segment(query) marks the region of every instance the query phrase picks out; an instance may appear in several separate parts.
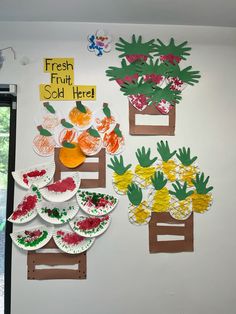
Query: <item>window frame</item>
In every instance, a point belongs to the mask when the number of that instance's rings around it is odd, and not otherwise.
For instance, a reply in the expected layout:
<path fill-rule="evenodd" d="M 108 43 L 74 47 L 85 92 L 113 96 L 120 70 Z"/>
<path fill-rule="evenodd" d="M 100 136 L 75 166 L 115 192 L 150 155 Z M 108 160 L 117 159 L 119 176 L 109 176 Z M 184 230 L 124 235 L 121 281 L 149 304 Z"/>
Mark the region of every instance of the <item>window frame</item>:
<path fill-rule="evenodd" d="M 6 206 L 6 219 L 10 216 L 13 210 L 14 202 L 14 180 L 11 174 L 11 172 L 15 170 L 15 158 L 16 136 L 16 96 L 12 94 L 4 93 L 0 93 L 0 107 L 10 107 L 10 119 L 9 142 L 8 169 L 7 197 Z M 4 269 L 4 314 L 10 314 L 11 310 L 11 278 L 12 256 L 12 242 L 10 236 L 11 231 L 12 233 L 12 224 L 6 220 L 5 233 L 5 246 Z"/>

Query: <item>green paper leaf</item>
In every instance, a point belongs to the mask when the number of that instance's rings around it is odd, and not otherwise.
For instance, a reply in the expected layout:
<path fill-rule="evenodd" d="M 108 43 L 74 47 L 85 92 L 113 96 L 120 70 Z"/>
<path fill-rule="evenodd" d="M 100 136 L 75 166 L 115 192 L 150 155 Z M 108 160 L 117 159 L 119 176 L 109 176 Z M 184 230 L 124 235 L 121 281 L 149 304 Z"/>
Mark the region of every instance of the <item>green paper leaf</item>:
<path fill-rule="evenodd" d="M 110 118 L 111 116 L 111 112 L 109 107 L 108 104 L 104 104 L 103 107 L 103 112 L 107 118 Z"/>
<path fill-rule="evenodd" d="M 115 67 L 109 67 L 107 71 L 106 69 L 106 75 L 111 78 L 109 80 L 125 79 L 123 78 L 128 77 L 135 75 L 136 74 L 137 74 L 136 64 L 132 63 L 127 65 L 125 59 L 122 59 L 121 64 L 121 68 Z"/>
<path fill-rule="evenodd" d="M 158 104 L 163 99 L 170 103 L 173 106 L 175 106 L 176 102 L 178 104 L 182 98 L 180 95 L 181 92 L 180 91 L 172 90 L 170 89 L 171 83 L 164 88 L 163 88 L 156 86 L 153 92 L 150 97 L 150 105 Z"/>
<path fill-rule="evenodd" d="M 159 59 L 156 60 L 154 64 L 152 58 L 149 63 L 147 62 L 140 63 L 136 65 L 137 72 L 141 75 L 154 74 L 158 75 L 165 76 L 166 72 L 167 72 L 167 68 L 165 63 L 160 63 Z"/>
<path fill-rule="evenodd" d="M 140 188 L 134 183 L 133 183 L 128 186 L 128 190 L 127 195 L 131 204 L 135 206 L 138 206 L 142 201 L 142 192 L 141 188 Z"/>
<path fill-rule="evenodd" d="M 119 128 L 119 127 L 116 126 L 114 129 L 114 131 L 117 135 L 120 139 L 122 137 L 122 133 Z"/>
<path fill-rule="evenodd" d="M 99 138 L 100 136 L 100 135 L 97 130 L 96 130 L 93 128 L 89 128 L 88 131 L 88 133 L 92 136 L 96 138 Z"/>
<path fill-rule="evenodd" d="M 195 156 L 191 158 L 190 155 L 190 148 L 186 149 L 184 146 L 182 149 L 179 149 L 179 154 L 177 153 L 176 155 L 177 157 L 181 162 L 184 166 L 189 166 L 198 158 Z"/>
<path fill-rule="evenodd" d="M 44 102 L 43 105 L 50 113 L 55 114 L 56 112 L 52 105 L 49 104 L 49 102 Z"/>
<path fill-rule="evenodd" d="M 182 81 L 190 85 L 195 85 L 193 84 L 198 83 L 201 76 L 199 71 L 192 71 L 192 67 L 190 66 L 187 67 L 182 70 L 180 68 L 178 64 L 176 62 L 174 65 L 170 64 L 168 70 L 168 76 L 173 77 L 177 77 Z"/>
<path fill-rule="evenodd" d="M 129 42 L 120 37 L 119 40 L 119 42 L 115 44 L 116 48 L 116 50 L 123 52 L 119 57 L 122 58 L 125 56 L 130 55 L 143 55 L 148 57 L 152 57 L 151 54 L 152 53 L 155 51 L 154 39 L 147 42 L 142 42 L 142 36 L 139 36 L 136 40 L 136 36 L 132 34 L 132 38 L 131 42 Z"/>
<path fill-rule="evenodd" d="M 150 148 L 147 149 L 147 153 L 144 146 L 143 145 L 141 149 L 137 149 L 136 156 L 140 165 L 140 166 L 145 167 L 150 167 L 157 159 L 157 157 L 155 157 L 152 159 L 150 159 L 150 156 L 151 152 Z"/>
<path fill-rule="evenodd" d="M 86 113 L 87 112 L 86 107 L 80 102 L 82 101 L 77 101 L 76 104 L 77 109 L 81 112 L 84 113 Z"/>
<path fill-rule="evenodd" d="M 115 155 L 113 159 L 112 158 L 110 159 L 111 163 L 111 166 L 109 163 L 108 166 L 109 168 L 113 170 L 113 171 L 119 175 L 121 175 L 125 174 L 128 170 L 129 169 L 130 169 L 132 165 L 130 164 L 129 164 L 126 166 L 124 166 L 124 162 L 123 157 L 124 156 L 120 155 L 119 160 Z"/>
<path fill-rule="evenodd" d="M 48 130 L 41 127 L 38 127 L 38 128 L 40 135 L 48 137 L 53 135 L 52 134 L 52 133 L 48 131 Z"/>
<path fill-rule="evenodd" d="M 181 200 L 185 200 L 185 199 L 190 196 L 195 192 L 191 191 L 187 191 L 187 182 L 184 182 L 184 184 L 182 187 L 179 181 L 175 181 L 177 182 L 172 184 L 172 185 L 175 191 L 169 191 L 170 194 L 175 196 L 177 199 L 181 201 Z"/>
<path fill-rule="evenodd" d="M 208 187 L 207 186 L 209 179 L 209 175 L 205 180 L 204 176 L 205 176 L 203 172 L 200 174 L 198 174 L 197 173 L 195 181 L 193 178 L 192 182 L 194 185 L 198 194 L 208 194 L 213 188 L 212 186 Z"/>
<path fill-rule="evenodd" d="M 70 129 L 74 127 L 73 124 L 72 124 L 68 122 L 64 119 L 62 119 L 61 122 L 62 126 L 64 126 L 66 128 Z"/>
<path fill-rule="evenodd" d="M 63 141 L 62 146 L 66 148 L 75 148 L 75 145 L 69 142 L 65 141 Z"/>
<path fill-rule="evenodd" d="M 187 47 L 188 42 L 186 41 L 178 45 L 176 45 L 175 41 L 172 37 L 167 45 L 163 43 L 160 39 L 157 39 L 158 44 L 155 45 L 157 53 L 158 56 L 167 55 L 171 54 L 175 56 L 179 57 L 184 60 L 186 60 L 186 56 L 188 56 L 190 55 L 189 51 L 192 49 L 189 47 Z"/>
<path fill-rule="evenodd" d="M 125 82 L 120 89 L 122 93 L 126 96 L 133 95 L 137 95 L 139 94 L 147 96 L 151 96 L 154 91 L 154 87 L 155 83 L 148 81 L 144 82 L 143 78 L 139 81 Z"/>
<path fill-rule="evenodd" d="M 166 186 L 168 180 L 164 178 L 164 174 L 160 171 L 159 171 L 155 173 L 151 179 L 153 185 L 156 190 L 160 190 L 165 187 L 165 184 Z"/>
<path fill-rule="evenodd" d="M 170 150 L 169 145 L 167 141 L 165 143 L 162 141 L 161 141 L 157 143 L 157 150 L 161 156 L 162 160 L 165 162 L 166 162 L 172 158 L 176 153 L 176 150 L 172 152 Z"/>

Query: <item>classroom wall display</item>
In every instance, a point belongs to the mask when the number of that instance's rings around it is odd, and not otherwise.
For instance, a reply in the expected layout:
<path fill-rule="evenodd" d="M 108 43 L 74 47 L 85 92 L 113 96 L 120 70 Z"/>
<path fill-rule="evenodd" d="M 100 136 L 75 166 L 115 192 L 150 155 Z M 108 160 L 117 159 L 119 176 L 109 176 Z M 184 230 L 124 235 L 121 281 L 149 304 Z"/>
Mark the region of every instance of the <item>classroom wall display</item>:
<path fill-rule="evenodd" d="M 193 217 L 194 213 L 204 213 L 208 211 L 212 204 L 213 197 L 211 193 L 213 187 L 208 185 L 209 179 L 199 168 L 196 162 L 197 157 L 192 155 L 190 149 L 185 147 L 171 151 L 168 142 L 161 141 L 157 143 L 157 151 L 160 156 L 151 155 L 151 149 L 143 147 L 136 150 L 136 156 L 138 163 L 133 170 L 131 170 L 132 164 L 125 165 L 124 160 L 122 156 L 111 158 L 111 163 L 107 166 L 113 170 L 113 184 L 115 192 L 122 195 L 127 195 L 129 200 L 128 217 L 131 224 L 138 225 L 149 225 L 149 247 L 150 253 L 165 252 L 172 252 L 193 251 Z M 173 240 L 161 240 L 158 238 L 164 235 L 175 235 L 177 239 Z M 179 240 L 180 235 L 183 239 Z"/>
<path fill-rule="evenodd" d="M 186 86 L 198 83 L 200 76 L 199 71 L 194 71 L 190 65 L 182 69 L 179 64 L 182 60 L 186 60 L 190 53 L 191 48 L 187 46 L 187 41 L 177 44 L 172 37 L 168 44 L 163 43 L 160 39 L 144 42 L 141 36 L 133 35 L 131 41 L 127 41 L 123 38 L 119 38 L 119 42 L 116 43 L 116 50 L 120 52 L 121 63 L 121 67 L 117 67 L 111 66 L 106 70 L 106 74 L 111 81 L 116 81 L 120 86 L 120 90 L 124 95 L 128 97 L 130 117 L 129 116 L 130 132 L 131 135 L 174 135 L 175 127 L 175 113 L 171 114 L 175 109 L 176 105 L 182 100 L 182 92 Z M 140 114 L 151 115 L 155 114 L 155 109 L 158 115 L 171 115 L 168 126 L 163 127 L 154 125 L 150 126 L 142 125 L 139 128 L 135 123 L 135 115 Z"/>

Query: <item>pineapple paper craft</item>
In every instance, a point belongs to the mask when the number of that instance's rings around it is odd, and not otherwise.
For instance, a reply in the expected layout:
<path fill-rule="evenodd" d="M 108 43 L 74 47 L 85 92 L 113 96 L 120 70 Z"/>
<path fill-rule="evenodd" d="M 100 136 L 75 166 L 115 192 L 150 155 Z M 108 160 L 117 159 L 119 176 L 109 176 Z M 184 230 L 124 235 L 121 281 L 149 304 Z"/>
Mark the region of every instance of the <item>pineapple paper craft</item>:
<path fill-rule="evenodd" d="M 127 194 L 129 201 L 129 220 L 132 224 L 139 225 L 149 224 L 149 244 L 151 253 L 160 252 L 168 252 L 168 245 L 172 242 L 170 252 L 193 251 L 193 213 L 203 213 L 209 210 L 212 203 L 213 197 L 211 193 L 213 187 L 208 185 L 209 177 L 205 177 L 205 173 L 200 173 L 199 167 L 195 163 L 198 157 L 192 156 L 190 148 L 183 147 L 177 150 L 172 151 L 167 141 L 161 141 L 157 143 L 157 151 L 161 157 L 154 156 L 151 159 L 151 149 L 143 147 L 136 150 L 136 156 L 139 162 L 134 168 L 135 170 L 133 175 L 130 164 L 125 166 L 123 157 L 112 159 L 111 164 L 107 166 L 114 171 L 113 176 L 113 184 L 115 191 L 119 194 Z M 157 234 L 174 235 L 182 235 L 187 237 L 185 242 L 173 249 L 175 245 L 173 241 L 166 240 L 166 246 L 162 244 L 156 250 L 154 241 L 158 244 Z M 159 220 L 167 226 L 162 229 L 156 224 Z M 176 230 L 176 227 L 181 221 L 182 225 L 181 229 Z M 122 193 L 120 193 L 120 183 L 122 188 Z"/>
<path fill-rule="evenodd" d="M 120 90 L 124 95 L 128 97 L 129 103 L 138 111 L 134 111 L 135 114 L 155 114 L 168 115 L 182 99 L 182 91 L 187 85 L 192 86 L 198 82 L 200 78 L 199 71 L 193 70 L 191 66 L 181 69 L 179 64 L 182 60 L 186 60 L 190 53 L 191 48 L 187 46 L 187 41 L 177 45 L 172 37 L 168 44 L 164 44 L 160 39 L 147 41 L 143 41 L 142 36 L 137 36 L 133 35 L 130 43 L 120 37 L 115 49 L 122 53 L 118 56 L 121 58 L 121 68 L 112 66 L 107 69 L 106 74 L 112 82 L 114 79 L 120 86 Z M 133 114 L 130 108 L 130 134 L 139 134 L 174 135 L 172 130 L 174 126 L 172 121 L 169 122 L 169 129 L 163 128 L 155 128 L 154 132 L 152 127 L 149 131 L 133 130 L 132 125 L 134 123 Z M 152 107 L 157 109 L 157 113 L 151 110 Z"/>

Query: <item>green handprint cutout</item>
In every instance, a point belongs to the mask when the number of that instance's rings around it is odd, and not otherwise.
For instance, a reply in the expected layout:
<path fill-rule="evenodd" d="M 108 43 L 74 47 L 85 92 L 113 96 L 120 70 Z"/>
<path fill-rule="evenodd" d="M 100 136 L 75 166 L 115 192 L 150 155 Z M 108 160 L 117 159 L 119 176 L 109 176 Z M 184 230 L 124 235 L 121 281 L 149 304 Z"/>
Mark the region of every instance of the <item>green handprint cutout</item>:
<path fill-rule="evenodd" d="M 168 180 L 164 178 L 164 174 L 161 172 L 159 171 L 155 173 L 151 179 L 153 185 L 156 190 L 161 190 L 166 185 Z"/>
<path fill-rule="evenodd" d="M 181 92 L 176 90 L 172 90 L 170 89 L 171 83 L 164 88 L 163 88 L 156 86 L 151 95 L 150 96 L 150 104 L 153 105 L 157 104 L 163 100 L 165 100 L 171 104 L 173 106 L 181 101 L 182 97 L 180 95 Z"/>
<path fill-rule="evenodd" d="M 178 64 L 176 62 L 174 65 L 170 65 L 168 68 L 168 75 L 172 77 L 177 77 L 183 82 L 193 86 L 196 83 L 198 83 L 201 76 L 199 71 L 192 71 L 192 66 L 189 66 L 181 70 Z"/>
<path fill-rule="evenodd" d="M 124 164 L 123 155 L 122 157 L 121 155 L 119 160 L 115 155 L 113 159 L 111 158 L 110 160 L 112 164 L 113 165 L 108 164 L 108 167 L 118 174 L 119 175 L 123 175 L 126 171 L 127 173 L 127 170 L 131 168 L 131 166 L 133 165 L 129 164 L 126 166 L 124 166 Z"/>
<path fill-rule="evenodd" d="M 125 82 L 120 89 L 123 93 L 125 96 L 143 94 L 149 96 L 153 93 L 154 89 L 154 87 L 153 89 L 154 83 L 152 82 L 144 82 L 143 78 L 139 81 Z"/>
<path fill-rule="evenodd" d="M 182 187 L 179 181 L 176 181 L 176 185 L 174 182 L 172 185 L 175 191 L 171 191 L 171 189 L 169 192 L 170 194 L 176 196 L 177 199 L 181 201 L 182 200 L 184 200 L 195 192 L 191 191 L 188 191 L 187 193 L 187 182 L 184 182 L 184 184 Z"/>
<path fill-rule="evenodd" d="M 165 162 L 166 162 L 170 159 L 176 154 L 176 150 L 171 153 L 170 150 L 169 145 L 167 141 L 164 143 L 163 141 L 159 141 L 161 142 L 157 143 L 157 150 L 161 156 L 162 160 Z"/>
<path fill-rule="evenodd" d="M 138 206 L 142 201 L 142 192 L 141 188 L 140 188 L 134 183 L 133 183 L 128 186 L 128 190 L 127 195 L 131 204 L 135 206 Z"/>
<path fill-rule="evenodd" d="M 209 175 L 205 180 L 204 175 L 204 173 L 201 173 L 196 175 L 196 180 L 193 179 L 192 182 L 194 185 L 198 194 L 206 194 L 210 192 L 213 188 L 212 186 L 208 187 L 207 186 L 209 179 Z"/>
<path fill-rule="evenodd" d="M 146 151 L 144 145 L 141 149 L 137 149 L 137 152 L 135 153 L 140 165 L 140 166 L 145 167 L 150 167 L 157 159 L 157 157 L 155 157 L 152 159 L 150 159 L 150 156 L 151 152 L 150 148 L 149 148 L 146 153 Z"/>
<path fill-rule="evenodd" d="M 197 158 L 197 156 L 195 156 L 191 158 L 190 155 L 190 149 L 189 147 L 186 151 L 186 148 L 184 147 L 181 149 L 179 149 L 179 154 L 177 153 L 176 155 L 177 157 L 181 162 L 184 166 L 190 166 Z"/>

